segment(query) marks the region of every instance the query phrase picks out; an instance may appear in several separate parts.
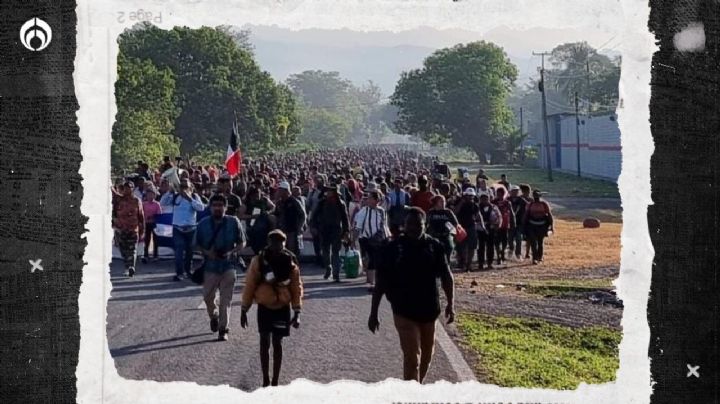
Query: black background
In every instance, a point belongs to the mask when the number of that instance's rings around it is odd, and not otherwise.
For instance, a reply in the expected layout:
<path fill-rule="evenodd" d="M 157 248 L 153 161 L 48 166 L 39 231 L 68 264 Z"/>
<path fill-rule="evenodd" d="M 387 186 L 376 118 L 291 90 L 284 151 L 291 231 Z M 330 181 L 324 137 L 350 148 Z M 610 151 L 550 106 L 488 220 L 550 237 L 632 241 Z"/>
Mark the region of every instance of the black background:
<path fill-rule="evenodd" d="M 78 107 L 73 85 L 76 17 L 74 1 L 1 1 L 0 13 L 0 402 L 23 402 L 62 403 L 75 401 L 79 339 L 78 298 L 83 262 L 85 220 L 80 211 L 82 192 L 78 170 L 82 158 L 75 113 Z M 651 168 L 653 205 L 648 210 L 650 233 L 656 253 L 648 312 L 651 328 L 650 353 L 655 403 L 719 403 L 717 362 L 718 308 L 717 272 L 719 243 L 717 178 L 720 147 L 717 98 L 720 77 L 718 63 L 718 3 L 714 0 L 651 0 L 650 27 L 657 37 L 660 50 L 653 58 L 651 124 L 655 147 Z M 30 52 L 19 42 L 19 30 L 23 23 L 34 16 L 45 20 L 53 29 L 52 44 L 42 52 Z M 707 38 L 704 52 L 680 53 L 674 50 L 673 35 L 693 21 L 703 22 Z M 32 273 L 29 260 L 41 259 L 45 271 Z M 700 378 L 687 377 L 687 365 L 700 366 Z"/>
<path fill-rule="evenodd" d="M 1 0 L 0 5 L 0 319 L 0 403 L 66 403 L 76 401 L 76 370 L 79 345 L 78 297 L 81 280 L 85 242 L 82 238 L 85 220 L 80 211 L 82 192 L 78 170 L 82 158 L 76 116 L 78 106 L 74 92 L 73 76 L 75 53 L 76 5 L 74 1 L 37 1 Z M 19 32 L 22 25 L 35 16 L 50 24 L 53 38 L 49 46 L 42 51 L 32 52 L 21 45 Z M 29 260 L 41 259 L 45 271 L 32 273 Z"/>
<path fill-rule="evenodd" d="M 718 81 L 720 77 L 718 66 L 718 15 L 720 4 L 714 0 L 653 0 L 651 4 L 650 27 L 657 37 L 660 49 L 653 58 L 652 67 L 651 129 L 656 148 L 651 161 L 651 180 L 653 205 L 648 210 L 650 233 L 655 252 L 650 299 L 648 307 L 651 336 L 649 352 L 654 386 L 653 403 L 717 403 L 719 378 L 717 370 L 718 300 L 717 270 L 720 247 L 718 236 L 718 163 L 720 159 L 720 132 L 718 125 Z M 673 42 L 674 35 L 692 22 L 702 22 L 705 28 L 706 46 L 703 52 L 681 53 L 675 50 Z M 688 365 L 699 367 L 700 378 L 688 374 Z"/>

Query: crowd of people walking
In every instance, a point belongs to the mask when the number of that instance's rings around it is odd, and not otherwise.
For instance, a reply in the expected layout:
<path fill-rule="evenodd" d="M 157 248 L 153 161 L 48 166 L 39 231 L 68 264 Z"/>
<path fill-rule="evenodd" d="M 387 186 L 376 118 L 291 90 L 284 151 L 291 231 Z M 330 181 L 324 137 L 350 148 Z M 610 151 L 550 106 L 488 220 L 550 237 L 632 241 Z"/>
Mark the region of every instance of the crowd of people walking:
<path fill-rule="evenodd" d="M 404 377 L 422 382 L 428 369 L 434 344 L 435 321 L 442 313 L 436 279 L 440 279 L 447 303 L 444 313 L 448 323 L 454 320 L 452 261 L 459 271 L 485 270 L 512 260 L 531 260 L 534 265 L 544 261 L 544 239 L 553 228 L 553 215 L 541 192 L 526 184 L 512 184 L 505 174 L 493 184 L 482 169 L 473 176 L 463 168 L 454 172 L 438 158 L 403 149 L 368 147 L 271 155 L 244 161 L 240 176 L 230 177 L 221 167 L 165 158 L 156 168 L 142 161 L 112 187 L 114 236 L 129 276 L 135 276 L 138 240 L 144 239 L 143 263 L 157 258 L 156 219 L 161 213 L 172 213 L 172 234 L 175 270 L 174 281 L 198 277 L 198 269 L 192 270 L 193 254 L 198 250 L 203 256 L 201 283 L 212 330 L 220 340 L 228 340 L 230 305 L 238 267 L 246 268 L 240 253 L 249 247 L 253 255 L 246 272 L 242 298 L 241 327 L 247 326 L 247 311 L 256 303 L 260 338 L 263 385 L 277 385 L 282 357 L 282 338 L 289 335 L 290 327 L 298 327 L 303 288 L 299 262 L 307 240 L 313 260 L 324 269 L 324 279 L 341 282 L 341 251 L 359 248 L 369 292 L 373 294 L 368 327 L 374 333 L 379 325 L 378 308 L 383 295 L 390 301 L 404 356 Z M 273 348 L 273 377 L 269 376 L 269 352 Z"/>

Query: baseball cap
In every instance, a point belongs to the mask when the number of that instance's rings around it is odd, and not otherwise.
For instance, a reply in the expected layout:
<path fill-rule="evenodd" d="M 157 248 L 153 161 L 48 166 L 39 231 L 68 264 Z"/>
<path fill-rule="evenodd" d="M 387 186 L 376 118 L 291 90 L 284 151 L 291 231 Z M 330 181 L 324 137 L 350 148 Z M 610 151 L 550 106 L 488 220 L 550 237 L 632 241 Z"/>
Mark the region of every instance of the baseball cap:
<path fill-rule="evenodd" d="M 519 191 L 520 189 L 520 187 L 516 185 L 512 185 L 510 188 L 510 191 Z"/>
<path fill-rule="evenodd" d="M 279 183 L 278 188 L 279 189 L 283 189 L 289 191 L 291 190 L 290 185 L 287 181 L 283 181 Z"/>
<path fill-rule="evenodd" d="M 463 195 L 470 196 L 476 196 L 476 192 L 474 188 L 470 187 L 463 192 Z"/>
<path fill-rule="evenodd" d="M 276 239 L 282 241 L 286 241 L 287 237 L 286 237 L 285 233 L 278 229 L 275 229 L 268 233 L 268 237 L 267 235 L 268 240 Z"/>

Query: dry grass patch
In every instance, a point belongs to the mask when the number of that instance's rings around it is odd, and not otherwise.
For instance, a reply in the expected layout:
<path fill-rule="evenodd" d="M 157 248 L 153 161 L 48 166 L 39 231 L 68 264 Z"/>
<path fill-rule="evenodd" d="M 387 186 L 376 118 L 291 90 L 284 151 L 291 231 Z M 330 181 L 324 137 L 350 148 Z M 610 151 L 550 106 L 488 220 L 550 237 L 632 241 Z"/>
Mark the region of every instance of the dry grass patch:
<path fill-rule="evenodd" d="M 543 266 L 559 269 L 575 270 L 588 268 L 620 266 L 620 251 L 621 247 L 620 236 L 622 224 L 618 223 L 603 223 L 598 229 L 584 229 L 581 222 L 561 220 L 555 220 L 555 227 L 557 232 L 546 239 L 545 248 L 545 254 Z"/>

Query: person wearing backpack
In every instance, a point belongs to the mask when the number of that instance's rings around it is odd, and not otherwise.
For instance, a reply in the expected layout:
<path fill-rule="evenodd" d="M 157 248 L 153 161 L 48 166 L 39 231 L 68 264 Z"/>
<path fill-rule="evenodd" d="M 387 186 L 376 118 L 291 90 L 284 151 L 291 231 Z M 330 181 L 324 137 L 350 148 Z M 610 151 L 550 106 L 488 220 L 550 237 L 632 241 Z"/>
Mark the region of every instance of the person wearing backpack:
<path fill-rule="evenodd" d="M 380 249 L 388 238 L 389 234 L 386 222 L 386 213 L 378 204 L 382 197 L 378 191 L 373 191 L 368 193 L 368 195 L 365 206 L 360 209 L 355 216 L 353 221 L 363 262 L 365 266 L 367 281 L 369 285 L 368 291 L 372 293 L 375 286 L 375 272 L 379 260 L 378 256 Z"/>
<path fill-rule="evenodd" d="M 244 247 L 246 239 L 239 220 L 236 216 L 226 214 L 227 200 L 223 194 L 216 194 L 211 197 L 209 202 L 211 215 L 201 220 L 197 227 L 197 245 L 204 257 L 202 268 L 203 273 L 202 280 L 203 295 L 210 321 L 211 332 L 218 332 L 218 341 L 227 341 L 229 330 L 229 318 L 232 296 L 236 279 L 236 274 L 230 258 Z M 219 291 L 219 306 L 214 302 Z"/>
<path fill-rule="evenodd" d="M 274 230 L 268 234 L 268 245 L 252 260 L 246 275 L 246 283 L 242 293 L 241 304 L 241 326 L 245 329 L 248 325 L 247 313 L 254 301 L 257 305 L 257 315 L 258 329 L 260 336 L 260 354 L 263 379 L 263 387 L 278 385 L 282 361 L 282 339 L 290 335 L 290 327 L 299 328 L 299 316 L 302 305 L 303 287 L 297 257 L 285 247 L 286 236 L 281 230 Z M 269 353 L 271 345 L 273 350 L 273 369 L 272 380 L 269 373 Z M 291 307 L 294 314 L 291 318 Z"/>
<path fill-rule="evenodd" d="M 169 191 L 162 197 L 160 202 L 161 206 L 166 206 L 170 208 L 173 215 L 172 223 L 173 225 L 173 234 L 175 266 L 176 273 L 173 279 L 175 281 L 180 281 L 184 273 L 189 278 L 193 254 L 193 241 L 195 236 L 197 225 L 197 213 L 205 210 L 205 206 L 197 193 L 193 192 L 192 184 L 188 178 L 182 178 L 180 184 L 180 192 Z"/>
<path fill-rule="evenodd" d="M 536 189 L 533 192 L 533 200 L 527 206 L 525 219 L 526 229 L 532 252 L 533 266 L 543 261 L 544 249 L 544 240 L 550 230 L 554 232 L 553 221 L 553 216 L 549 204 L 541 198 L 542 193 Z"/>

